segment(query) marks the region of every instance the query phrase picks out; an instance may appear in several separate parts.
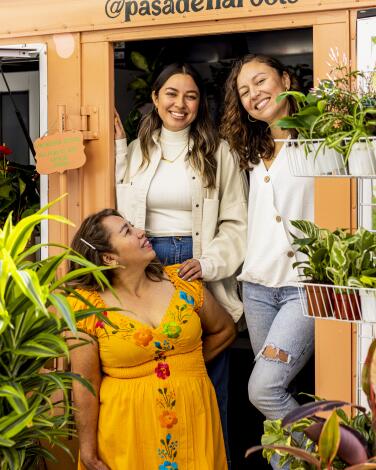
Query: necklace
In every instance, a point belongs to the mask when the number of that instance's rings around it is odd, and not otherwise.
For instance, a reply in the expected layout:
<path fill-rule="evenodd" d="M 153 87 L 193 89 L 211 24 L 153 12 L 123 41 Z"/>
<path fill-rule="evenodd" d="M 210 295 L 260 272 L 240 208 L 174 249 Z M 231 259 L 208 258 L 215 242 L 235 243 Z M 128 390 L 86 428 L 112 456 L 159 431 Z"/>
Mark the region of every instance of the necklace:
<path fill-rule="evenodd" d="M 161 160 L 165 161 L 169 163 L 172 163 L 179 159 L 184 153 L 187 147 L 187 145 L 185 145 L 181 151 L 180 151 L 176 157 L 172 159 L 167 159 L 169 158 L 164 157 L 163 153 L 162 146 L 161 147 L 162 154 L 161 155 Z"/>

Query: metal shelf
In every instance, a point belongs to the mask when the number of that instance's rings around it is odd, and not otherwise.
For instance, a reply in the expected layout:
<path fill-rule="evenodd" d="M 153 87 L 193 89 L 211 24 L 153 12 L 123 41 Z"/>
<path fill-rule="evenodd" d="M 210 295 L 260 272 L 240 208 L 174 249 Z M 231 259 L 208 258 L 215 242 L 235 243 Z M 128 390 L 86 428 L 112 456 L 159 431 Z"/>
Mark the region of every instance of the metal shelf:
<path fill-rule="evenodd" d="M 322 319 L 351 322 L 359 322 L 376 323 L 376 289 L 360 288 L 311 283 L 297 283 L 303 314 L 304 316 Z"/>
<path fill-rule="evenodd" d="M 277 141 L 286 143 L 286 150 L 290 171 L 293 176 L 300 177 L 360 178 L 376 178 L 376 137 L 369 137 L 369 139 L 354 144 L 352 152 L 346 164 L 343 156 L 333 149 L 324 146 L 324 139 L 289 139 L 285 140 L 281 139 L 275 139 Z"/>

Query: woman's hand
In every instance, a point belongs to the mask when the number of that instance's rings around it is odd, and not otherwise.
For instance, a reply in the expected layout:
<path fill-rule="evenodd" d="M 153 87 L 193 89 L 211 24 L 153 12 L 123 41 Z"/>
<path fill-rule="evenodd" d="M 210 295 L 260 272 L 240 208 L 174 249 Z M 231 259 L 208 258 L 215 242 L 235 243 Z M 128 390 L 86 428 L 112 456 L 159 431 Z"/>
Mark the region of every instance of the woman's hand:
<path fill-rule="evenodd" d="M 179 270 L 179 277 L 183 279 L 184 280 L 191 281 L 202 278 L 202 274 L 201 265 L 198 259 L 191 259 L 187 260 L 181 264 L 181 266 Z"/>
<path fill-rule="evenodd" d="M 99 459 L 95 456 L 87 457 L 81 454 L 80 459 L 84 466 L 86 470 L 110 470 L 110 468 L 106 465 Z"/>
<path fill-rule="evenodd" d="M 118 140 L 123 139 L 126 137 L 123 125 L 122 124 L 120 117 L 116 109 L 115 108 L 114 124 L 115 140 Z"/>

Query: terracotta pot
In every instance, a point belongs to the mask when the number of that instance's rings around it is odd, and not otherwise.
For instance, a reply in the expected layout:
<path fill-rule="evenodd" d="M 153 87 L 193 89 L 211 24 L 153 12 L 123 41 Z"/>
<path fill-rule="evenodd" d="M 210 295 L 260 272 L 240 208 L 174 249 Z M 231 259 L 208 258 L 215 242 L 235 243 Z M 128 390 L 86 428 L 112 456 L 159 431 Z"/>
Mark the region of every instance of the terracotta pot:
<path fill-rule="evenodd" d="M 333 297 L 334 315 L 337 319 L 341 320 L 358 321 L 362 319 L 361 312 L 361 307 L 359 294 L 356 292 L 350 293 L 342 292 L 338 293 L 334 292 Z"/>
<path fill-rule="evenodd" d="M 333 314 L 333 310 L 331 294 L 331 289 L 324 286 L 306 284 L 305 287 L 307 295 L 308 315 L 314 317 L 323 318 L 332 317 Z"/>

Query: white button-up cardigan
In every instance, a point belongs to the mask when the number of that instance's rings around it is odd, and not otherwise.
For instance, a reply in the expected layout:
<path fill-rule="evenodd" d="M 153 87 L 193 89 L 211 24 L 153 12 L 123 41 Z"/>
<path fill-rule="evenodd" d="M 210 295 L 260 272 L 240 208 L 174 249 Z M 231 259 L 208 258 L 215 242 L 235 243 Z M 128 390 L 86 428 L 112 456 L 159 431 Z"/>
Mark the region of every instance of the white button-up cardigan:
<path fill-rule="evenodd" d="M 278 287 L 287 286 L 300 280 L 297 269 L 293 269 L 293 263 L 304 259 L 303 255 L 296 252 L 296 247 L 292 246 L 292 237 L 290 233 L 298 234 L 297 230 L 290 224 L 290 220 L 303 219 L 313 221 L 314 215 L 314 178 L 295 177 L 290 174 L 286 150 L 284 145 L 268 171 L 262 161 L 250 171 L 250 184 L 248 218 L 248 230 L 247 253 L 242 272 L 238 279 L 242 281 L 251 282 L 269 287 Z"/>
<path fill-rule="evenodd" d="M 200 261 L 204 280 L 216 298 L 233 317 L 236 322 L 242 314 L 243 308 L 237 293 L 236 275 L 245 257 L 247 221 L 247 196 L 248 188 L 245 174 L 241 171 L 226 142 L 222 140 L 215 155 L 217 162 L 217 168 L 215 188 L 205 188 L 201 176 L 190 167 L 188 169 L 192 186 L 192 225 L 193 257 Z M 135 140 L 127 147 L 126 139 L 116 140 L 116 161 L 117 209 L 138 228 L 145 228 L 147 195 L 150 185 L 162 156 L 159 141 L 159 131 L 155 131 L 153 137 L 154 144 L 150 151 L 150 164 L 141 168 L 142 155 L 139 138 Z"/>

